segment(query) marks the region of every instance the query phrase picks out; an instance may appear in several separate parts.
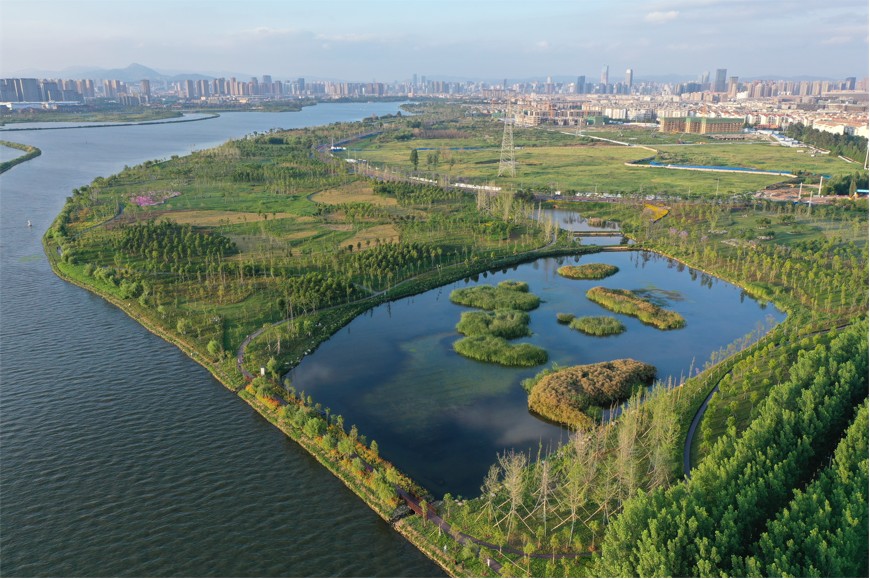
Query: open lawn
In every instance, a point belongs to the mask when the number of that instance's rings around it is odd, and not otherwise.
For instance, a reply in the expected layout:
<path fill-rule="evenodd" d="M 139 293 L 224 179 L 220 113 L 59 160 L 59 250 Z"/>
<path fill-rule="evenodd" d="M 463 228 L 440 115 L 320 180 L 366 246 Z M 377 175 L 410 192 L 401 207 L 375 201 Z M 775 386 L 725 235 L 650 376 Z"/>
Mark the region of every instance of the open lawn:
<path fill-rule="evenodd" d="M 272 219 L 296 219 L 296 215 L 284 212 L 272 214 L 266 214 L 266 218 L 261 214 L 251 212 L 206 210 L 199 211 L 189 210 L 171 211 L 158 213 L 154 217 L 169 219 L 180 224 L 189 224 L 204 227 L 214 227 L 242 223 L 252 223 Z"/>
<path fill-rule="evenodd" d="M 395 198 L 376 195 L 373 191 L 370 183 L 359 181 L 354 182 L 334 188 L 319 192 L 310 197 L 313 201 L 330 205 L 335 205 L 345 203 L 369 203 L 380 206 L 394 206 L 398 204 Z"/>
<path fill-rule="evenodd" d="M 625 164 L 653 155 L 648 149 L 618 146 L 578 146 L 556 146 L 528 147 L 514 152 L 518 170 L 515 178 L 497 177 L 500 149 L 452 151 L 439 153 L 438 166 L 425 164 L 426 155 L 420 154 L 419 170 L 423 172 L 429 170 L 448 175 L 451 180 L 464 178 L 510 188 L 522 188 L 609 192 L 638 192 L 680 194 L 688 195 L 713 194 L 718 190 L 723 195 L 746 192 L 753 192 L 782 180 L 778 176 L 660 170 L 629 166 Z M 397 142 L 377 149 L 369 149 L 353 153 L 375 164 L 396 167 L 410 171 L 409 152 L 416 146 L 423 146 L 422 141 Z M 732 145 L 747 148 L 748 145 Z"/>
<path fill-rule="evenodd" d="M 715 194 L 726 195 L 752 193 L 785 179 L 779 176 L 640 168 L 625 165 L 655 154 L 647 147 L 629 147 L 617 145 L 581 144 L 588 141 L 572 135 L 544 129 L 515 129 L 517 176 L 512 178 L 497 176 L 501 144 L 485 134 L 481 137 L 422 139 L 386 142 L 373 140 L 361 144 L 347 153 L 349 157 L 410 172 L 413 168 L 410 161 L 411 150 L 418 149 L 418 173 L 445 176 L 450 180 L 466 179 L 480 183 L 489 183 L 510 188 L 522 188 L 610 192 L 639 192 L 677 194 L 691 196 Z M 801 171 L 834 176 L 854 172 L 854 166 L 834 157 L 820 155 L 813 157 L 806 150 L 786 148 L 765 142 L 743 142 L 723 143 L 707 137 L 687 135 L 660 135 L 648 130 L 616 131 L 607 130 L 594 133 L 608 138 L 654 144 L 660 156 L 676 164 L 734 166 L 795 173 Z M 537 143 L 522 144 L 516 134 L 536 131 L 550 136 Z M 685 144 L 674 144 L 681 140 L 693 141 Z"/>

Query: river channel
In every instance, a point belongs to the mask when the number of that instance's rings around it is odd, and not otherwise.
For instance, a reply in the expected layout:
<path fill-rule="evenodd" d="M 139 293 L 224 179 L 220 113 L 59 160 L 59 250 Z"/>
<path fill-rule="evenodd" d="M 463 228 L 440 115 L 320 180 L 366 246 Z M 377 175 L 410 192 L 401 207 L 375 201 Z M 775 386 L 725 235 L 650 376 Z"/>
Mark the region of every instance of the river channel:
<path fill-rule="evenodd" d="M 43 154 L 0 175 L 0 489 L 0 576 L 443 576 L 441 571 L 380 519 L 334 477 L 179 350 L 151 334 L 111 304 L 54 276 L 44 258 L 40 238 L 74 188 L 141 162 L 209 147 L 254 131 L 317 125 L 396 112 L 398 103 L 317 105 L 296 113 L 228 113 L 216 119 L 194 122 L 102 128 L 8 132 L 6 139 L 39 147 Z M 4 151 L 4 158 L 18 156 L 19 151 Z"/>

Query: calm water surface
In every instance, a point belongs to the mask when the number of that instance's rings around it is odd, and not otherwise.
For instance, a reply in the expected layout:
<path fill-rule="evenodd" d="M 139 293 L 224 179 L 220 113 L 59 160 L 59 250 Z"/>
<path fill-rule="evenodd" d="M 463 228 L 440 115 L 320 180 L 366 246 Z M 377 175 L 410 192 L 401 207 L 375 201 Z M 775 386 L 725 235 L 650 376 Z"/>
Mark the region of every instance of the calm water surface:
<path fill-rule="evenodd" d="M 0 576 L 437 576 L 444 575 L 311 458 L 174 347 L 153 336 L 110 304 L 52 275 L 39 240 L 73 188 L 141 162 L 212 146 L 253 131 L 316 125 L 397 111 L 397 103 L 320 105 L 297 113 L 233 113 L 201 122 L 113 128 L 10 132 L 5 138 L 41 147 L 43 155 L 0 175 Z"/>
<path fill-rule="evenodd" d="M 707 360 L 711 353 L 765 324 L 781 321 L 785 316 L 772 306 L 763 307 L 733 285 L 699 273 L 676 262 L 651 253 L 618 252 L 563 259 L 543 259 L 505 271 L 492 272 L 400 301 L 382 305 L 359 317 L 306 358 L 290 373 L 295 388 L 306 392 L 378 442 L 381 453 L 433 492 L 476 496 L 487 469 L 504 449 L 534 450 L 556 446 L 566 438 L 567 431 L 530 415 L 521 381 L 547 366 L 519 370 L 471 361 L 453 352 L 452 344 L 461 337 L 454 328 L 465 308 L 450 303 L 449 292 L 455 288 L 510 279 L 528 282 L 531 291 L 545 300 L 539 308 L 530 312 L 532 337 L 520 339 L 547 349 L 552 364 L 575 365 L 631 357 L 657 366 L 659 379 L 678 381 Z M 661 305 L 679 312 L 688 322 L 683 330 L 662 331 L 643 324 L 634 318 L 609 312 L 585 298 L 585 292 L 594 285 L 644 291 Z M 614 315 L 628 328 L 624 334 L 604 338 L 588 337 L 556 321 L 559 311 L 579 316 Z M 615 276 L 599 281 L 568 280 L 555 272 L 562 263 L 604 262 L 620 267 Z"/>

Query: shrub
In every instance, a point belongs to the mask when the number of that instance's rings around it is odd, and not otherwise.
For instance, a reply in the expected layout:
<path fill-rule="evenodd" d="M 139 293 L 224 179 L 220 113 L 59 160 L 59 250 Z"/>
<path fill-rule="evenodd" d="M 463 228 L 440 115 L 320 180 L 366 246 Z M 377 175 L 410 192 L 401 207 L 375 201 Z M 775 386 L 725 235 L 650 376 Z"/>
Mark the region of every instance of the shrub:
<path fill-rule="evenodd" d="M 528 404 L 530 409 L 548 419 L 576 428 L 584 428 L 594 424 L 591 413 L 600 415 L 600 408 L 609 406 L 630 396 L 635 387 L 651 383 L 656 373 L 656 367 L 631 359 L 620 359 L 603 363 L 574 366 L 547 373 L 540 373 L 531 387 Z"/>
<path fill-rule="evenodd" d="M 607 336 L 620 334 L 626 330 L 625 326 L 617 319 L 610 316 L 589 316 L 587 317 L 575 318 L 570 323 L 570 328 L 580 331 L 585 334 L 595 336 Z"/>
<path fill-rule="evenodd" d="M 599 263 L 590 263 L 576 266 L 568 265 L 558 268 L 557 273 L 562 276 L 572 279 L 602 279 L 613 275 L 619 271 L 618 267 L 612 265 Z"/>

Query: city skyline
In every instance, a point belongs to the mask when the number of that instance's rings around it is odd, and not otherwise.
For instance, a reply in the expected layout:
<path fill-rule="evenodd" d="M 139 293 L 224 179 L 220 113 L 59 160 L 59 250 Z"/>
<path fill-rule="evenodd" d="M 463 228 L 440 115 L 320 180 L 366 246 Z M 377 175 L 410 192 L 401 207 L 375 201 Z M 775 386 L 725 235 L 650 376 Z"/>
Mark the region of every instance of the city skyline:
<path fill-rule="evenodd" d="M 833 78 L 868 75 L 868 6 L 863 0 L 839 0 L 820 6 L 813 1 L 629 0 L 618 2 L 495 2 L 461 3 L 451 0 L 415 2 L 413 7 L 391 0 L 321 4 L 254 2 L 133 2 L 29 0 L 5 0 L 0 8 L 0 77 L 90 68 L 122 68 L 135 61 L 171 73 L 274 75 L 285 79 L 300 76 L 386 82 L 407 79 L 413 76 L 482 78 L 589 75 L 607 65 L 614 71 L 634 70 L 634 80 L 667 75 L 691 76 L 726 68 L 743 78 L 811 76 Z"/>

